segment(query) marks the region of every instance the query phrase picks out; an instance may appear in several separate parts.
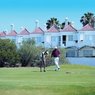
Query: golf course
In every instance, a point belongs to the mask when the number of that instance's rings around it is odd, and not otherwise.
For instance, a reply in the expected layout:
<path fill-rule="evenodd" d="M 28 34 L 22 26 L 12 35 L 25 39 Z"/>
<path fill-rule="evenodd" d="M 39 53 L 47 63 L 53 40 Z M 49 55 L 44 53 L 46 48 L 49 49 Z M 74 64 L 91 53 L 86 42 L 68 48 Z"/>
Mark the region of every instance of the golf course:
<path fill-rule="evenodd" d="M 62 66 L 61 64 L 61 69 L 59 71 L 55 71 L 54 68 L 54 66 L 46 67 L 46 72 L 41 72 L 40 73 L 39 68 L 35 67 L 27 67 L 9 68 L 0 68 L 0 95 L 95 95 L 95 67 L 91 66 L 75 65 L 67 64 L 63 64 Z"/>

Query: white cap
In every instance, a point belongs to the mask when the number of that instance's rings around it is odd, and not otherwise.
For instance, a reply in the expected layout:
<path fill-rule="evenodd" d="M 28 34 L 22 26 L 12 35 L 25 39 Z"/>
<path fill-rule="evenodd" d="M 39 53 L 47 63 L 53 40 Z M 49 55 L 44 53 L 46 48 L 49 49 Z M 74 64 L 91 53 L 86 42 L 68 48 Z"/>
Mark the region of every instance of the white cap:
<path fill-rule="evenodd" d="M 44 54 L 44 52 L 41 53 Z"/>
<path fill-rule="evenodd" d="M 55 46 L 55 49 L 57 49 L 57 46 Z"/>
<path fill-rule="evenodd" d="M 46 54 L 49 54 L 48 50 L 47 52 L 46 50 Z"/>

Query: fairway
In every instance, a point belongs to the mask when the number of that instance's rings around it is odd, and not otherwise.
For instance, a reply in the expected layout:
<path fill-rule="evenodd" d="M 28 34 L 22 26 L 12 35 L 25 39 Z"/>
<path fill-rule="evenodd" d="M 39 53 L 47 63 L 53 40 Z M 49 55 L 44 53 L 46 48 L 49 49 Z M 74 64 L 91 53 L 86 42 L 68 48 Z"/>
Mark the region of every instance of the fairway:
<path fill-rule="evenodd" d="M 0 95 L 95 95 L 95 67 L 88 66 L 74 65 L 61 65 L 61 69 L 58 71 L 54 71 L 54 67 L 53 66 L 45 68 L 48 70 L 45 72 L 39 72 L 39 68 L 34 67 L 18 68 L 0 68 Z"/>

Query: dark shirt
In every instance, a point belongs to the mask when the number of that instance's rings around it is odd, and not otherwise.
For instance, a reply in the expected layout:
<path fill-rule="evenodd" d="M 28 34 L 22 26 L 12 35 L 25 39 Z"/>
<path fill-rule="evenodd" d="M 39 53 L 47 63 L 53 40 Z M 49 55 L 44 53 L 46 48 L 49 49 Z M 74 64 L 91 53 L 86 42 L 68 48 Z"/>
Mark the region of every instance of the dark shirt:
<path fill-rule="evenodd" d="M 54 57 L 59 57 L 60 53 L 61 52 L 57 49 L 54 49 L 52 52 L 51 56 Z"/>

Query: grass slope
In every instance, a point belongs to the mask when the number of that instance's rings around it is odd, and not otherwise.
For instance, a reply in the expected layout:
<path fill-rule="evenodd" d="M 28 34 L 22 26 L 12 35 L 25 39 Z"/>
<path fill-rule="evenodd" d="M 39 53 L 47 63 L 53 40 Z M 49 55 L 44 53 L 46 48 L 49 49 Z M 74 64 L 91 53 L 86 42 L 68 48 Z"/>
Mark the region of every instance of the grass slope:
<path fill-rule="evenodd" d="M 74 65 L 62 65 L 60 71 L 53 71 L 54 67 L 47 67 L 47 71 L 45 72 L 39 72 L 39 68 L 0 68 L 0 95 L 95 95 L 95 67 L 86 66 Z"/>

